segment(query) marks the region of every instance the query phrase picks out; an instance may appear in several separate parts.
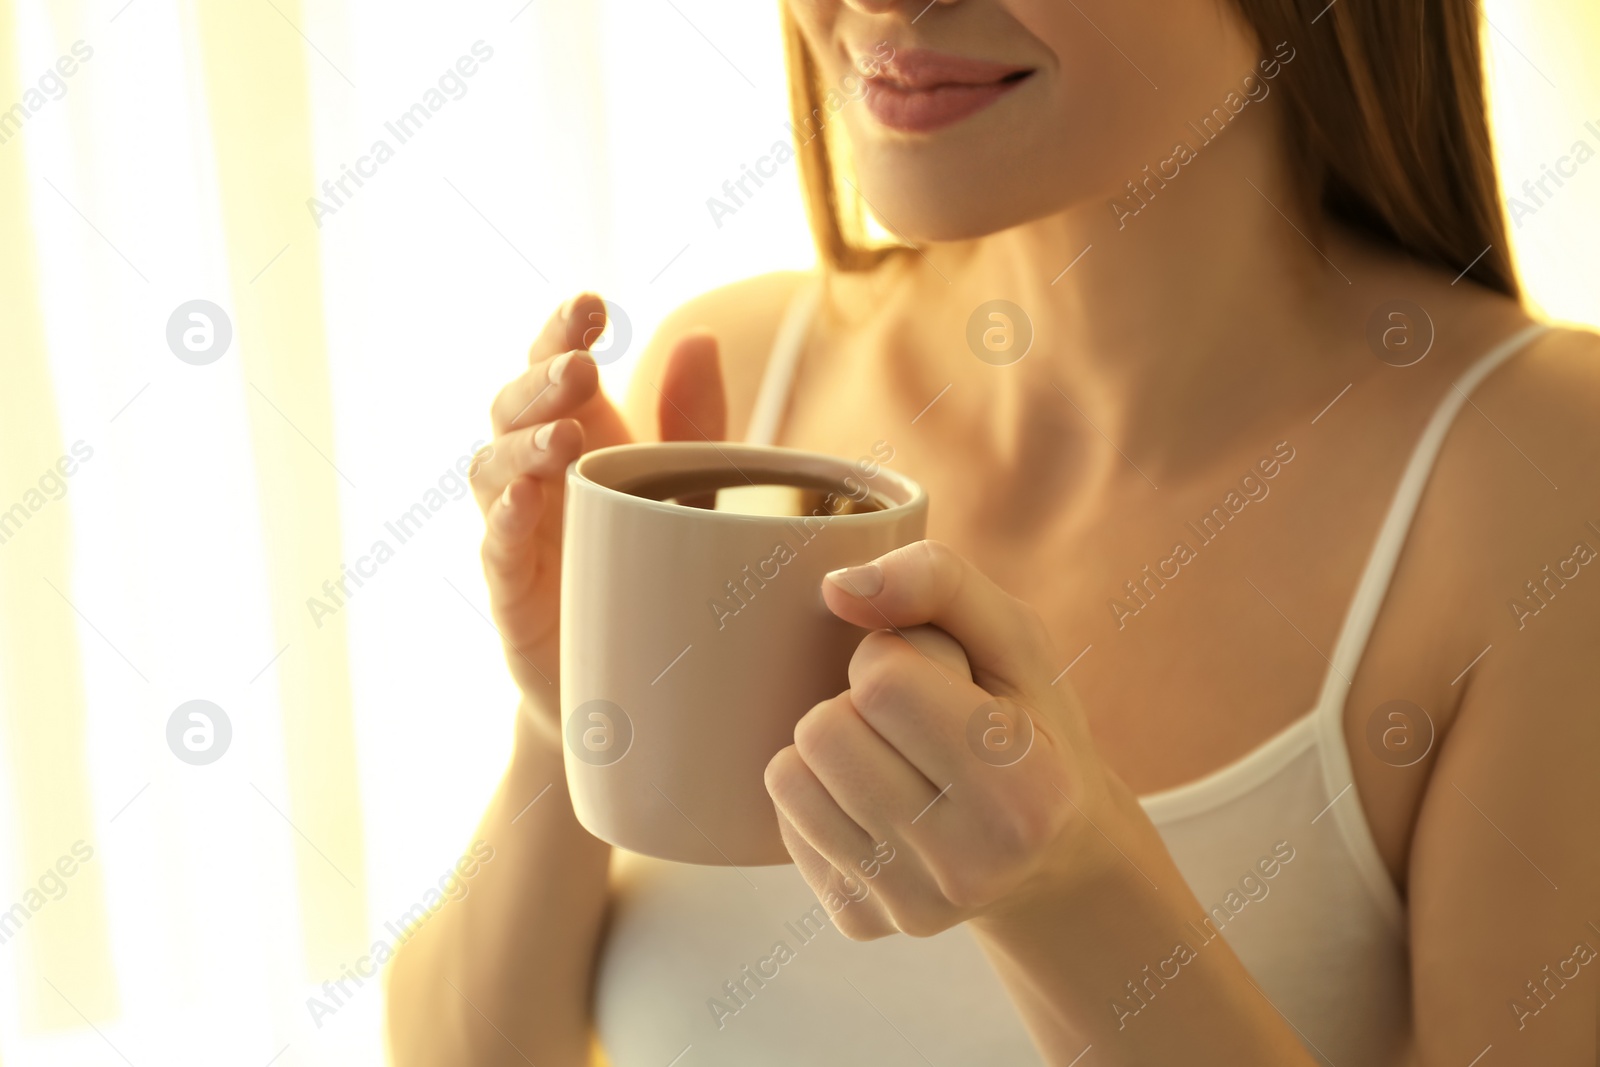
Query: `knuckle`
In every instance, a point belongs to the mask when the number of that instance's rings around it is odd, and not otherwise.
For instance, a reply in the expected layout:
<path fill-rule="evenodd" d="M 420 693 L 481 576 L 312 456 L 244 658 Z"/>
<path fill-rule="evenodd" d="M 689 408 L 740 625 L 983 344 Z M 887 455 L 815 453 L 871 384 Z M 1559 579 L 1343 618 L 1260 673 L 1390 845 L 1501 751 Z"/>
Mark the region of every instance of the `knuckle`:
<path fill-rule="evenodd" d="M 880 657 L 861 670 L 852 680 L 852 699 L 856 706 L 864 711 L 879 711 L 893 706 L 904 689 L 900 672 L 886 659 Z"/>
<path fill-rule="evenodd" d="M 864 710 L 880 710 L 895 706 L 906 697 L 909 685 L 902 659 L 888 643 L 894 636 L 886 632 L 871 634 L 863 640 L 849 671 L 852 701 L 855 707 Z"/>
<path fill-rule="evenodd" d="M 502 572 L 504 564 L 504 554 L 500 545 L 493 534 L 486 534 L 481 543 L 479 554 L 481 563 L 486 573 L 492 576 Z"/>
<path fill-rule="evenodd" d="M 769 794 L 774 796 L 790 794 L 799 774 L 803 773 L 802 760 L 795 746 L 786 746 L 773 756 L 765 768 L 763 776 L 764 784 Z"/>
<path fill-rule="evenodd" d="M 916 575 L 916 584 L 939 600 L 949 600 L 959 591 L 963 573 L 962 557 L 945 542 L 934 539 L 925 539 L 911 543 L 900 550 L 906 567 Z"/>
<path fill-rule="evenodd" d="M 1012 803 L 1004 806 L 993 823 L 994 832 L 990 839 L 992 849 L 1001 863 L 1021 863 L 1034 856 L 1053 838 L 1057 828 L 1057 816 L 1043 805 L 1028 803 Z"/>
<path fill-rule="evenodd" d="M 909 548 L 919 553 L 924 561 L 937 565 L 943 565 L 954 561 L 957 557 L 954 549 L 941 540 L 930 538 L 925 538 L 912 544 Z"/>
<path fill-rule="evenodd" d="M 854 908 L 847 907 L 833 915 L 834 925 L 843 936 L 854 942 L 867 942 L 881 939 L 895 931 L 877 915 Z"/>
<path fill-rule="evenodd" d="M 941 892 L 948 901 L 958 909 L 980 908 L 992 902 L 995 896 L 992 890 L 992 879 L 984 865 L 971 862 L 963 862 L 941 868 L 936 871 L 936 877 Z"/>
<path fill-rule="evenodd" d="M 907 936 L 919 939 L 929 938 L 943 932 L 950 924 L 925 903 L 900 907 L 895 912 L 893 918 L 896 927 Z"/>
<path fill-rule="evenodd" d="M 908 545 L 908 553 L 916 562 L 925 567 L 937 578 L 942 578 L 956 570 L 959 558 L 955 550 L 943 541 L 932 539 L 924 539 Z"/>
<path fill-rule="evenodd" d="M 842 717 L 848 709 L 836 698 L 823 701 L 815 705 L 795 724 L 793 749 L 796 759 L 806 761 L 824 754 L 835 745 L 843 727 Z"/>

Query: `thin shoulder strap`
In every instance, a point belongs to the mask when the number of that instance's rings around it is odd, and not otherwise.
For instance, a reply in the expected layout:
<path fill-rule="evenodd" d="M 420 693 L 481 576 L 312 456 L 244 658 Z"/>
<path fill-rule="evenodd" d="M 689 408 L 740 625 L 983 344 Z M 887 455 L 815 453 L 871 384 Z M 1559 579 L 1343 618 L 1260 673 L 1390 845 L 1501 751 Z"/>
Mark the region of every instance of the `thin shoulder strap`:
<path fill-rule="evenodd" d="M 801 353 L 822 294 L 822 280 L 819 275 L 802 281 L 792 296 L 777 330 L 758 390 L 745 439 L 747 443 L 769 445 L 775 443 Z"/>
<path fill-rule="evenodd" d="M 1476 386 L 1500 365 L 1549 328 L 1545 323 L 1531 323 L 1478 358 L 1452 385 L 1443 398 L 1413 450 L 1372 549 L 1332 654 L 1330 671 L 1323 688 L 1321 706 L 1337 720 L 1342 719 L 1343 700 L 1329 699 L 1335 692 L 1348 687 L 1355 674 L 1388 589 L 1408 533 L 1435 462 L 1455 418 Z"/>
<path fill-rule="evenodd" d="M 1549 328 L 1536 322 L 1520 330 L 1484 354 L 1452 384 L 1418 440 L 1393 497 L 1344 620 L 1314 713 L 1323 773 L 1326 805 L 1316 818 L 1326 814 L 1337 824 L 1355 865 L 1392 928 L 1403 936 L 1405 907 L 1379 851 L 1356 794 L 1352 768 L 1343 728 L 1344 712 L 1351 685 L 1387 591 L 1424 490 L 1450 427 L 1471 393 L 1496 368 Z"/>

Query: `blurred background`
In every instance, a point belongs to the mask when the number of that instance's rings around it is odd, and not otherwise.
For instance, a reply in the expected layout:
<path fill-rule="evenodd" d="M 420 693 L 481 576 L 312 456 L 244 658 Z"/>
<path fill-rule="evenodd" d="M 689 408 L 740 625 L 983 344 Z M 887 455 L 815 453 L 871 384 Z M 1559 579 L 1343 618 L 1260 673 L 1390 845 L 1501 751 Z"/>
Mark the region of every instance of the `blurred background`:
<path fill-rule="evenodd" d="M 515 697 L 491 626 L 476 552 L 481 520 L 459 471 L 488 434 L 487 408 L 551 310 L 583 287 L 605 294 L 629 326 L 602 340 L 604 386 L 619 398 L 637 352 L 663 315 L 690 296 L 742 276 L 814 264 L 792 160 L 731 214 L 712 215 L 706 200 L 789 135 L 777 4 L 700 0 L 497 0 L 453 6 L 364 0 L 0 0 L 0 779 L 0 1065 L 382 1063 L 376 948 L 464 887 L 448 878 L 508 757 Z M 1557 319 L 1600 323 L 1600 16 L 1592 0 L 1483 0 L 1494 123 L 1519 266 L 1535 305 Z"/>

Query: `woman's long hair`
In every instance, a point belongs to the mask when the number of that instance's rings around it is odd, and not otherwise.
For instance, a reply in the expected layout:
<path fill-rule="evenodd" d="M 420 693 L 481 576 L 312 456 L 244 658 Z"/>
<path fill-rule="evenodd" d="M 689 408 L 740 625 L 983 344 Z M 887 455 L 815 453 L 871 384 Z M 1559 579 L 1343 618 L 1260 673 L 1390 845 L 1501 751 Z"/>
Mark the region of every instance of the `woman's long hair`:
<path fill-rule="evenodd" d="M 1320 205 L 1326 215 L 1423 261 L 1466 276 L 1490 289 L 1518 299 L 1488 124 L 1476 0 L 1346 0 L 1326 8 L 1321 0 L 1234 0 L 1262 42 L 1287 41 L 1298 50 L 1293 68 L 1278 86 L 1292 109 L 1289 131 L 1304 204 Z M 897 247 L 868 242 L 861 198 L 841 183 L 847 145 L 831 122 L 816 130 L 823 99 L 817 67 L 786 4 L 782 5 L 792 114 L 809 221 L 824 267 L 846 271 L 871 269 Z"/>

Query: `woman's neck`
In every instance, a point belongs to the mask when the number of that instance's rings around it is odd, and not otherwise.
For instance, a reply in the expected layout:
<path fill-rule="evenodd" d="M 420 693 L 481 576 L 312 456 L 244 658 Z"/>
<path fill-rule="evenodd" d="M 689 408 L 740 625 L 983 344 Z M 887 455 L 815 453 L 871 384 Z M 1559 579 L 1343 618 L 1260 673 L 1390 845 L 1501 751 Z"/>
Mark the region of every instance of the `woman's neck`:
<path fill-rule="evenodd" d="M 1280 424 L 1285 412 L 1327 399 L 1330 384 L 1349 381 L 1349 354 L 1361 345 L 1361 322 L 1350 322 L 1359 286 L 1347 276 L 1356 268 L 1354 245 L 1303 216 L 1275 141 L 1243 128 L 1230 131 L 1162 184 L 1139 174 L 1143 205 L 1130 194 L 1120 210 L 1098 202 L 969 242 L 936 245 L 926 249 L 929 264 L 950 281 L 950 305 L 964 312 L 996 297 L 1016 303 L 1030 319 L 1035 339 L 1026 357 L 1003 372 L 978 376 L 993 408 L 1014 416 L 996 432 L 1012 435 L 1016 463 L 1027 466 L 1024 442 L 1041 440 L 1029 419 L 1060 424 L 1059 406 L 1069 401 L 1082 418 L 1080 441 L 1104 461 L 1095 465 L 1107 478 L 1127 474 L 1126 461 L 1159 484 L 1161 472 L 1177 476 L 1233 444 L 1254 444 L 1268 419 Z"/>

